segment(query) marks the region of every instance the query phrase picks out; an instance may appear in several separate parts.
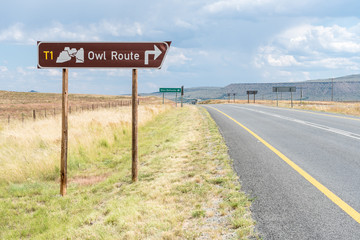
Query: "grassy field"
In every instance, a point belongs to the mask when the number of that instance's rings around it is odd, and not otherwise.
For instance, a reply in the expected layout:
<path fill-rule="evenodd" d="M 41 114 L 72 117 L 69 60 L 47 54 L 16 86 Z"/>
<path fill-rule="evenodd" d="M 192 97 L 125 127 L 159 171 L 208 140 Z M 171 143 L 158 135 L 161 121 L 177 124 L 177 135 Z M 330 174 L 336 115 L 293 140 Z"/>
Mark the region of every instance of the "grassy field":
<path fill-rule="evenodd" d="M 60 118 L 54 118 L 15 124 L 3 127 L 0 137 L 0 167 L 2 174 L 0 180 L 0 239 L 198 239 L 236 239 L 259 238 L 254 231 L 254 225 L 249 208 L 251 203 L 245 194 L 241 192 L 238 180 L 232 169 L 226 146 L 213 121 L 204 109 L 195 107 L 175 108 L 168 105 L 140 105 L 139 154 L 139 182 L 131 183 L 131 140 L 130 121 L 131 113 L 129 108 L 113 108 L 70 114 L 69 125 L 68 194 L 64 197 L 59 196 Z"/>
<path fill-rule="evenodd" d="M 360 102 L 334 102 L 328 101 L 330 102 L 324 101 L 293 101 L 293 108 L 298 109 L 327 112 L 357 116 L 360 116 Z M 227 100 L 218 100 L 207 100 L 200 103 L 202 104 L 226 104 L 230 102 Z M 256 100 L 256 104 L 261 104 L 271 106 L 276 106 L 276 101 L 268 100 Z M 280 107 L 291 108 L 291 102 L 287 100 L 283 100 L 278 103 Z M 235 103 L 238 104 L 247 104 L 247 100 L 236 100 Z M 235 101 L 231 100 L 230 104 L 233 104 Z M 251 105 L 253 102 L 251 99 L 250 101 Z"/>
<path fill-rule="evenodd" d="M 28 179 L 37 180 L 53 180 L 57 177 L 58 167 L 58 157 L 60 153 L 61 127 L 61 116 L 54 118 L 41 119 L 37 121 L 29 121 L 24 124 L 19 121 L 9 125 L 5 125 L 1 131 L 0 146 L 0 168 L 9 174 L 0 176 L 0 181 L 20 182 Z M 130 107 L 122 107 L 114 109 L 98 109 L 94 111 L 86 111 L 79 113 L 74 113 L 69 116 L 69 123 L 70 167 L 78 168 L 80 169 L 93 162 L 104 151 L 99 151 L 114 143 L 118 138 L 122 136 L 119 131 L 127 132 L 131 123 L 131 111 Z M 162 106 L 147 105 L 139 107 L 139 125 L 147 121 L 160 112 L 169 107 L 169 105 Z"/>
<path fill-rule="evenodd" d="M 33 115 L 33 110 L 35 110 L 36 118 L 52 117 L 61 114 L 61 94 L 53 93 L 20 92 L 0 91 L 0 124 L 7 124 L 10 116 L 10 120 L 11 124 L 14 120 L 31 119 L 32 121 Z M 129 106 L 131 98 L 130 96 L 93 95 L 82 94 L 69 94 L 69 104 L 71 112 L 78 112 L 88 110 L 103 108 L 109 108 L 119 106 Z M 140 105 L 153 104 L 160 104 L 162 100 L 155 97 L 139 97 Z"/>

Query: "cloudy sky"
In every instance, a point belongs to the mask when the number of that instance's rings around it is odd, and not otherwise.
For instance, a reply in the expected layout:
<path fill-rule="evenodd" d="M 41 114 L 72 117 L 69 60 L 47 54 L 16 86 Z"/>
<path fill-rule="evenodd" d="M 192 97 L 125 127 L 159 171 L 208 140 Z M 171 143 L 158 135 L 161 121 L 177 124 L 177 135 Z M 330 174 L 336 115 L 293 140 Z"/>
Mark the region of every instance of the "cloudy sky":
<path fill-rule="evenodd" d="M 360 1 L 352 0 L 293 0 L 166 0 L 104 0 L 100 1 L 78 0 L 35 0 L 31 1 L 7 0 L 2 2 L 0 10 L 0 90 L 20 91 L 61 92 L 61 69 L 37 69 L 37 48 L 36 41 L 156 41 L 173 41 L 162 70 L 139 70 L 139 92 L 155 92 L 160 87 L 172 87 L 225 86 L 231 83 L 300 81 L 314 79 L 334 77 L 360 73 Z M 131 93 L 131 69 L 69 69 L 69 89 L 71 93 L 122 94 Z"/>

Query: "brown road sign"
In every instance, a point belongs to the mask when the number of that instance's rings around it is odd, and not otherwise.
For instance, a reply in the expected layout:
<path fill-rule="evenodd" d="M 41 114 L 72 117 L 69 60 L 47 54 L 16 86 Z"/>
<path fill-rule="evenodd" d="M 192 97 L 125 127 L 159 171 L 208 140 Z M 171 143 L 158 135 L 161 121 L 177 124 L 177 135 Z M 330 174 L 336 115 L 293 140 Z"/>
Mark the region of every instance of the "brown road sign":
<path fill-rule="evenodd" d="M 171 43 L 170 41 L 166 42 L 42 42 L 40 41 L 37 43 L 38 47 L 38 68 L 161 68 L 163 62 Z"/>

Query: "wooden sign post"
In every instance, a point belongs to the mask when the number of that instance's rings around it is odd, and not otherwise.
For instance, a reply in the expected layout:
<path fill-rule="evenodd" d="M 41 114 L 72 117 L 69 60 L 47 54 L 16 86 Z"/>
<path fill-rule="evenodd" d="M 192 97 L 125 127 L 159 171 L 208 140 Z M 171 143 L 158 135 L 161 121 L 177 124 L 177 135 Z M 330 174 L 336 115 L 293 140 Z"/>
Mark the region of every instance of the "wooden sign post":
<path fill-rule="evenodd" d="M 137 81 L 138 75 L 138 68 L 156 68 L 160 69 L 170 46 L 171 42 L 75 42 L 45 42 L 37 41 L 38 51 L 38 68 L 62 68 L 62 127 L 61 148 L 60 193 L 62 196 L 66 195 L 67 185 L 67 166 L 68 144 L 68 113 L 69 109 L 68 100 L 68 68 L 132 68 L 132 181 L 136 182 L 138 179 L 138 85 Z M 94 104 L 92 108 L 94 111 Z"/>
<path fill-rule="evenodd" d="M 138 95 L 138 85 L 137 81 L 138 75 L 138 70 L 133 68 L 132 73 L 132 181 L 135 182 L 138 180 L 138 107 L 137 103 Z"/>
<path fill-rule="evenodd" d="M 255 102 L 255 96 L 258 92 L 257 90 L 249 90 L 251 91 L 247 91 L 248 99 L 248 103 L 250 103 L 249 96 L 251 94 L 253 94 L 254 96 L 254 104 Z"/>
<path fill-rule="evenodd" d="M 62 72 L 62 125 L 61 146 L 61 166 L 60 193 L 62 196 L 66 195 L 67 185 L 67 163 L 68 141 L 68 69 L 63 69 Z"/>

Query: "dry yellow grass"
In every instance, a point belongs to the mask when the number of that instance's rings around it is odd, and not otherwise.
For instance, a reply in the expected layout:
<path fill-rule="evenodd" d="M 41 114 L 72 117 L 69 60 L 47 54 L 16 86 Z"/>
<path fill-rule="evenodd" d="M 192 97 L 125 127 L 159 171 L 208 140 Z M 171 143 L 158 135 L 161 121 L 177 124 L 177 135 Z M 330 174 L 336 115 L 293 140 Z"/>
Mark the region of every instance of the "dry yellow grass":
<path fill-rule="evenodd" d="M 351 115 L 356 116 L 360 116 L 360 102 L 341 102 L 321 101 L 293 101 L 293 108 L 298 109 L 317 111 L 333 113 Z M 291 108 L 291 102 L 289 101 L 279 101 L 279 107 Z M 276 101 L 265 101 L 259 100 L 261 101 L 256 101 L 257 104 L 262 104 L 267 105 L 276 106 Z"/>
<path fill-rule="evenodd" d="M 324 102 L 308 102 L 310 103 L 301 104 L 297 103 L 295 107 L 299 109 L 303 109 L 310 110 L 327 112 L 344 114 L 349 115 L 360 116 L 360 103 L 358 102 Z"/>
<path fill-rule="evenodd" d="M 57 176 L 60 155 L 61 125 L 61 120 L 60 115 L 55 118 L 42 119 L 35 121 L 28 121 L 24 123 L 18 121 L 9 125 L 5 125 L 0 132 L 0 168 L 5 174 L 0 175 L 0 181 L 13 182 L 20 182 L 29 179 L 51 179 Z M 69 116 L 69 151 L 80 148 L 87 152 L 91 152 L 96 155 L 96 149 L 91 149 L 95 142 L 104 139 L 102 144 L 110 144 L 113 139 L 113 129 L 121 127 L 128 129 L 131 123 L 131 111 L 129 107 L 120 107 L 122 108 L 102 109 L 73 114 Z M 140 126 L 150 120 L 156 115 L 164 111 L 170 107 L 169 105 L 149 105 L 143 106 L 139 105 L 139 124 Z"/>
<path fill-rule="evenodd" d="M 248 239 L 258 239 L 249 208 L 251 203 L 244 193 L 240 191 L 238 179 L 231 167 L 231 161 L 227 153 L 227 149 L 215 123 L 205 109 L 189 106 L 168 110 L 170 106 L 140 107 L 139 152 L 139 182 L 131 182 L 131 160 L 130 147 L 131 133 L 129 127 L 131 109 L 120 108 L 118 111 L 102 110 L 70 116 L 70 149 L 68 166 L 71 170 L 69 178 L 68 195 L 59 198 L 58 182 L 33 178 L 38 174 L 38 178 L 48 170 L 40 168 L 50 159 L 45 157 L 31 160 L 36 162 L 39 169 L 33 167 L 30 172 L 20 164 L 15 166 L 20 172 L 14 172 L 14 176 L 25 173 L 31 180 L 14 179 L 20 183 L 9 182 L 0 184 L 0 239 Z M 30 146 L 28 153 L 34 156 L 38 153 L 49 152 L 52 146 L 54 151 L 59 150 L 59 130 L 49 131 L 44 127 L 46 123 L 28 122 L 29 126 L 15 126 L 4 129 L 1 133 L 7 133 L 4 142 L 8 138 L 19 138 L 19 146 L 7 147 L 25 158 L 24 145 Z M 20 136 L 23 128 L 32 130 L 32 135 L 40 137 L 29 142 L 30 136 Z M 59 153 L 57 152 L 54 159 L 49 161 L 50 171 L 59 163 Z M 52 128 L 61 126 L 58 119 L 45 126 Z M 51 145 L 40 147 L 40 140 L 45 140 Z M 0 168 L 11 176 L 11 168 Z M 21 162 L 21 157 L 14 156 L 14 162 Z M 74 163 L 87 165 L 77 169 Z M 58 171 L 51 176 L 58 178 Z"/>
<path fill-rule="evenodd" d="M 10 120 L 11 124 L 14 120 L 33 119 L 33 110 L 35 110 L 36 118 L 52 117 L 61 113 L 61 94 L 55 93 L 44 93 L 22 92 L 18 92 L 0 91 L 0 123 L 4 125 Z M 69 105 L 72 112 L 77 112 L 85 110 L 123 106 L 130 106 L 131 96 L 94 95 L 86 94 L 69 94 Z M 139 99 L 141 105 L 154 104 L 161 104 L 162 99 L 157 97 L 148 96 L 144 97 L 142 95 Z"/>

